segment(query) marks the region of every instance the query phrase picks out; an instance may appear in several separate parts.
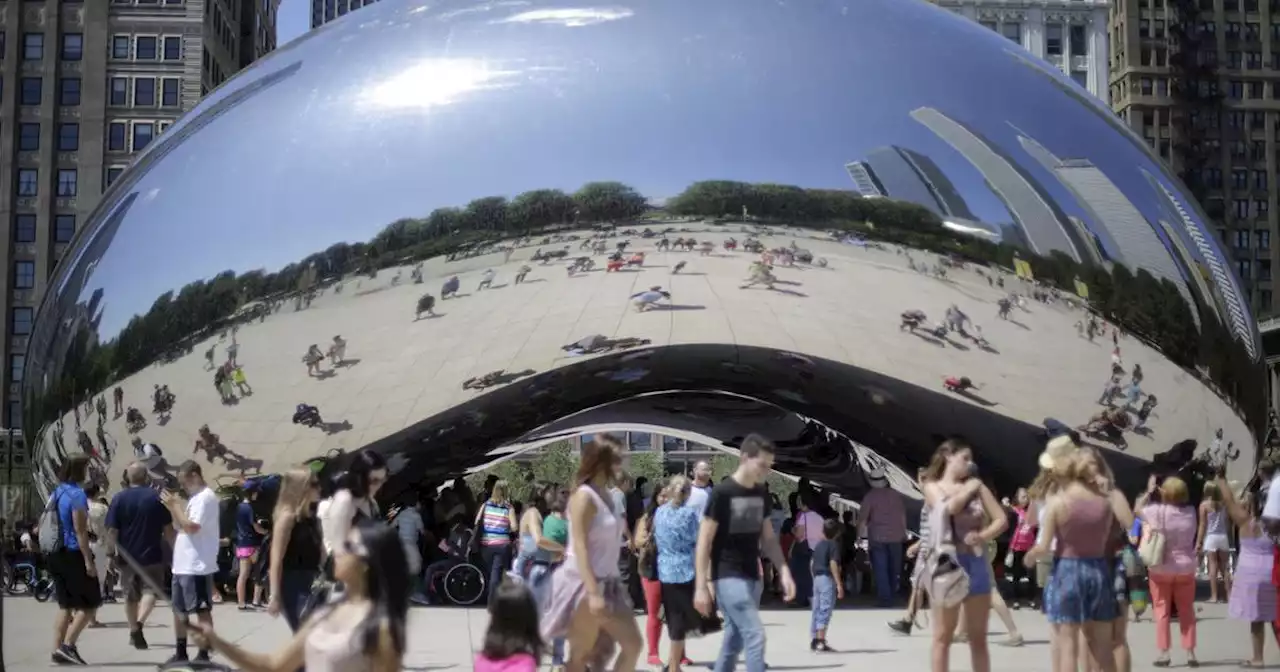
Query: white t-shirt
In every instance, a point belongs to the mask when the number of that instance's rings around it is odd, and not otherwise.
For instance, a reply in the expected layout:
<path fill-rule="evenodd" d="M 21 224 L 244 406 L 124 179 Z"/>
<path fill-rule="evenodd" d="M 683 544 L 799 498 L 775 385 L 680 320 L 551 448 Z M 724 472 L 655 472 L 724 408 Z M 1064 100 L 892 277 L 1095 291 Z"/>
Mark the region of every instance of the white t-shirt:
<path fill-rule="evenodd" d="M 188 533 L 179 529 L 173 547 L 172 573 L 176 575 L 193 576 L 203 576 L 216 574 L 220 540 L 219 500 L 211 488 L 206 487 L 189 498 L 186 508 L 186 516 L 193 523 L 199 525 L 200 529 L 194 533 Z"/>
<path fill-rule="evenodd" d="M 699 511 L 700 516 L 705 513 L 705 510 L 709 501 L 710 487 L 701 487 L 695 484 L 691 488 L 686 504 L 686 506 L 694 508 Z"/>
<path fill-rule="evenodd" d="M 1265 519 L 1280 520 L 1280 475 L 1272 478 L 1267 488 L 1266 500 L 1264 506 L 1262 517 Z"/>

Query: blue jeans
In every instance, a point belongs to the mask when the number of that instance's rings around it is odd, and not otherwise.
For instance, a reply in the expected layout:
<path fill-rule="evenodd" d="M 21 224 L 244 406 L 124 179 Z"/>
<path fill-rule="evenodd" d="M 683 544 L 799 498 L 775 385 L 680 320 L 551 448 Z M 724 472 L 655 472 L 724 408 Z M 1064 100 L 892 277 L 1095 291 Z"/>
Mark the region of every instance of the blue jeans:
<path fill-rule="evenodd" d="M 497 588 L 501 583 L 511 559 L 511 544 L 501 544 L 499 545 L 481 546 L 481 558 L 486 567 L 488 575 L 486 588 L 488 593 L 487 604 L 491 605 L 496 597 Z"/>
<path fill-rule="evenodd" d="M 743 653 L 747 672 L 765 672 L 765 634 L 760 620 L 756 597 L 760 581 L 735 578 L 723 578 L 715 580 L 715 598 L 724 619 L 724 628 L 721 650 L 713 668 L 714 672 L 729 672 L 735 669 L 738 656 Z"/>
<path fill-rule="evenodd" d="M 830 574 L 813 576 L 811 638 L 817 638 L 819 630 L 826 630 L 830 622 L 837 594 L 836 581 Z"/>
<path fill-rule="evenodd" d="M 881 608 L 890 607 L 900 585 L 903 565 L 903 543 L 870 542 L 869 547 L 869 552 L 873 573 L 877 599 L 877 606 Z"/>
<path fill-rule="evenodd" d="M 808 545 L 801 541 L 797 541 L 791 548 L 791 554 L 788 563 L 796 588 L 797 599 L 802 603 L 808 600 L 812 593 L 811 566 L 812 552 Z"/>
<path fill-rule="evenodd" d="M 549 575 L 554 566 L 543 564 L 533 564 L 529 571 L 528 584 L 538 606 L 540 613 L 546 606 L 546 602 L 549 597 L 549 590 L 550 586 Z M 552 643 L 552 666 L 559 666 L 564 664 L 564 656 L 565 638 L 555 638 Z"/>

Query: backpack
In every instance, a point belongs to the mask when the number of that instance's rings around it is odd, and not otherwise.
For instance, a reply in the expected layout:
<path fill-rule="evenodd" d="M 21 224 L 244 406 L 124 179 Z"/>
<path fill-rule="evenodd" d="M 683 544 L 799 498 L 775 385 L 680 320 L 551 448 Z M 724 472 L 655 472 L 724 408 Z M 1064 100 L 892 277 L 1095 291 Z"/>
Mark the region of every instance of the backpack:
<path fill-rule="evenodd" d="M 953 521 L 944 501 L 931 508 L 930 515 L 931 546 L 925 550 L 917 571 L 916 584 L 926 592 L 931 604 L 946 608 L 957 607 L 968 597 L 970 586 L 970 578 L 958 559 L 954 540 L 955 536 Z"/>
<path fill-rule="evenodd" d="M 58 503 L 62 494 L 59 487 L 51 495 L 47 504 L 38 521 L 38 531 L 39 549 L 45 555 L 59 552 L 64 549 L 63 527 L 58 508 Z"/>

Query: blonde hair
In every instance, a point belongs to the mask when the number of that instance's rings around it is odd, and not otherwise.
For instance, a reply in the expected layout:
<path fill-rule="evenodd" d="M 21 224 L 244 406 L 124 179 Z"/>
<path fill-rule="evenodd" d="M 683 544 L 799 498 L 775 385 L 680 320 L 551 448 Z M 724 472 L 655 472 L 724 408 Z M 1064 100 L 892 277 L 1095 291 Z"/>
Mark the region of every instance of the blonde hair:
<path fill-rule="evenodd" d="M 287 515 L 302 517 L 310 514 L 310 508 L 306 504 L 312 493 L 312 483 L 315 476 L 309 469 L 295 468 L 284 473 L 281 479 L 281 484 L 273 515 L 274 520 L 278 520 Z"/>
<path fill-rule="evenodd" d="M 1217 485 L 1214 481 L 1210 481 L 1204 484 L 1202 499 L 1205 501 L 1209 501 L 1216 504 L 1222 501 L 1222 494 L 1219 490 Z"/>
<path fill-rule="evenodd" d="M 691 483 L 688 478 L 681 474 L 677 474 L 671 477 L 665 490 L 667 501 L 675 507 L 683 506 L 687 500 L 691 492 Z"/>
<path fill-rule="evenodd" d="M 1187 484 L 1181 478 L 1174 476 L 1170 476 L 1165 479 L 1160 487 L 1161 502 L 1165 504 L 1176 505 L 1183 505 L 1187 503 L 1189 499 L 1189 492 Z"/>
<path fill-rule="evenodd" d="M 507 501 L 508 482 L 505 480 L 498 480 L 494 483 L 488 499 L 493 502 L 502 503 Z"/>

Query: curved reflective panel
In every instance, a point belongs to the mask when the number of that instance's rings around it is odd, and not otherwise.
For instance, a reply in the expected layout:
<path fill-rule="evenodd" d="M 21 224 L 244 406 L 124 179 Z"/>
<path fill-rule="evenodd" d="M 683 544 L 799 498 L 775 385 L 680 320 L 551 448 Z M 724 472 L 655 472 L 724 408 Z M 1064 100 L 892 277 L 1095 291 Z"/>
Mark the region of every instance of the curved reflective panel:
<path fill-rule="evenodd" d="M 111 191 L 62 264 L 39 315 L 25 375 L 25 420 L 46 480 L 64 455 L 84 448 L 100 455 L 112 479 L 133 456 L 131 441 L 158 445 L 173 465 L 196 452 L 218 472 L 251 473 L 367 447 L 393 454 L 398 482 L 454 475 L 550 437 L 609 426 L 667 427 L 731 447 L 753 429 L 781 444 L 784 468 L 855 495 L 876 455 L 913 474 L 943 435 L 964 434 L 997 487 L 1019 484 L 1030 475 L 1047 429 L 1083 426 L 1135 485 L 1153 457 L 1178 462 L 1193 448 L 1232 444 L 1234 478 L 1249 474 L 1266 413 L 1257 333 L 1246 300 L 1202 214 L 1161 162 L 1099 102 L 998 35 L 928 4 L 892 0 L 834 3 L 649 2 L 614 4 L 385 0 L 295 41 L 226 84 L 151 146 Z"/>

